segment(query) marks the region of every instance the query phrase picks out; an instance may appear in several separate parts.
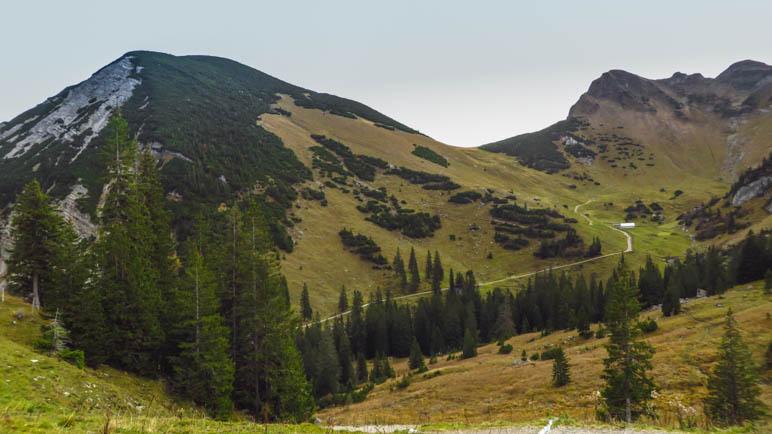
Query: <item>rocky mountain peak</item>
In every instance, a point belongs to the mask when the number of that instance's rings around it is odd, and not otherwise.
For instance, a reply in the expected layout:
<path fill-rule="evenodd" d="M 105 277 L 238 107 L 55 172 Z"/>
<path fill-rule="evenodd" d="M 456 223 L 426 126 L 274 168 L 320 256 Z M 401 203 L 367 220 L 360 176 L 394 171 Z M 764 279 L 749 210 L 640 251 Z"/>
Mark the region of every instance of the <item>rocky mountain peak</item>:
<path fill-rule="evenodd" d="M 715 78 L 717 81 L 728 84 L 739 90 L 744 90 L 749 91 L 757 88 L 772 81 L 772 66 L 766 64 L 762 62 L 751 60 L 743 60 L 733 64 Z"/>

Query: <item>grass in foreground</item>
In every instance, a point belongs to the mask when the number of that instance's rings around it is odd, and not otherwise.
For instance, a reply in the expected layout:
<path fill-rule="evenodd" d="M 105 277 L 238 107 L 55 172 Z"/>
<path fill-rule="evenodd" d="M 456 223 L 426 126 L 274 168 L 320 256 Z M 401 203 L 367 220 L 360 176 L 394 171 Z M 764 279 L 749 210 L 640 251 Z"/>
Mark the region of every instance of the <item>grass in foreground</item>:
<path fill-rule="evenodd" d="M 55 432 L 100 432 L 123 433 L 157 432 L 214 433 L 278 432 L 325 432 L 322 428 L 311 425 L 258 425 L 236 415 L 237 421 L 221 422 L 208 419 L 202 411 L 190 403 L 177 400 L 168 394 L 162 381 L 146 379 L 106 367 L 95 369 L 80 369 L 68 363 L 33 350 L 33 342 L 38 337 L 43 320 L 31 310 L 30 305 L 15 297 L 6 297 L 6 301 L 0 304 L 0 419 L 0 432 L 48 433 Z"/>

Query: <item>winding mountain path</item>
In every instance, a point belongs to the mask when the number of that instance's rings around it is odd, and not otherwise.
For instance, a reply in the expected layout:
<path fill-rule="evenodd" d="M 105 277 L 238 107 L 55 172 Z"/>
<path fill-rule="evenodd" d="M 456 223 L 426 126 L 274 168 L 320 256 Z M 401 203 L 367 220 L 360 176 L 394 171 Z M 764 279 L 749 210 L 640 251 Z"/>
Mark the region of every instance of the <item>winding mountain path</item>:
<path fill-rule="evenodd" d="M 504 278 L 486 282 L 480 282 L 478 286 L 488 286 L 509 281 L 516 280 L 535 275 L 539 273 L 571 267 L 587 263 L 596 261 L 613 256 L 616 256 L 633 251 L 633 243 L 632 236 L 627 232 L 608 224 L 609 228 L 624 235 L 627 242 L 626 250 L 606 254 L 570 263 L 555 266 L 551 266 L 538 270 L 522 274 L 508 276 Z M 433 290 L 428 290 L 394 297 L 393 296 L 392 300 L 398 301 L 432 294 Z M 351 310 L 344 311 L 321 320 L 322 323 L 351 314 Z M 574 207 L 574 212 L 578 214 L 581 207 L 587 205 L 594 200 L 590 199 L 585 202 Z M 592 220 L 588 215 L 579 214 L 586 219 L 589 225 L 594 225 Z M 366 308 L 371 303 L 364 303 L 361 308 Z M 441 292 L 447 291 L 449 288 L 441 288 Z"/>
<path fill-rule="evenodd" d="M 593 221 L 585 214 L 581 214 L 579 213 L 579 209 L 584 206 L 589 204 L 595 200 L 593 199 L 588 199 L 587 201 L 581 204 L 576 205 L 574 208 L 574 213 L 577 214 L 581 215 L 584 219 L 586 219 L 589 225 L 593 225 Z"/>

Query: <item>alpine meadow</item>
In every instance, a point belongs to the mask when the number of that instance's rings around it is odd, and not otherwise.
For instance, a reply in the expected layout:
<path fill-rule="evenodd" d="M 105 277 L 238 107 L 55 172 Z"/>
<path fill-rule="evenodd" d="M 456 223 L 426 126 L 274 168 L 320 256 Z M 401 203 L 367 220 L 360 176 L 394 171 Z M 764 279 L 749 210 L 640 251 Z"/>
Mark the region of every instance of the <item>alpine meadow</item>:
<path fill-rule="evenodd" d="M 130 51 L 0 126 L 0 431 L 26 433 L 454 432 L 458 433 L 772 432 L 772 66 L 759 60 L 725 59 L 717 76 L 677 72 L 660 79 L 612 68 L 587 84 L 564 118 L 545 123 L 541 129 L 468 148 L 433 139 L 406 118 L 399 120 L 354 100 L 300 87 L 225 57 Z M 332 72 L 305 68 L 296 73 L 308 82 Z M 412 80 L 440 89 L 444 82 L 419 72 Z M 415 59 L 406 55 L 395 79 L 409 75 Z M 302 23 L 286 19 L 285 31 L 307 32 Z M 300 57 L 309 52 L 293 39 L 274 43 L 297 48 Z M 355 60 L 382 65 L 372 50 Z M 474 111 L 494 110 L 495 101 L 480 100 Z M 332 58 L 322 69 L 354 66 Z M 453 128 L 479 130 L 473 118 Z M 376 29 L 353 38 L 383 38 Z M 519 98 L 514 106 L 548 104 Z M 453 98 L 426 102 L 439 108 Z M 439 40 L 447 29 L 434 22 Z M 554 81 L 571 71 L 553 70 Z M 359 85 L 340 76 L 342 87 Z M 54 67 L 34 76 L 59 74 Z"/>

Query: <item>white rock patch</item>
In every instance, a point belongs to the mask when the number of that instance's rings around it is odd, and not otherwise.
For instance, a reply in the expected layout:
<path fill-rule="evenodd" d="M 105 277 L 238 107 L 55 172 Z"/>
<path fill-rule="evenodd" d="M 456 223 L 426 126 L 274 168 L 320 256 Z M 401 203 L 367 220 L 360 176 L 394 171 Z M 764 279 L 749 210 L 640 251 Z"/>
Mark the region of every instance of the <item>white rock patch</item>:
<path fill-rule="evenodd" d="M 135 88 L 142 82 L 129 76 L 136 70 L 130 56 L 120 59 L 97 72 L 92 77 L 69 90 L 56 108 L 38 122 L 23 136 L 15 138 L 14 147 L 3 157 L 7 159 L 22 156 L 33 146 L 49 139 L 56 139 L 72 143 L 76 137 L 83 134 L 90 129 L 90 133 L 84 138 L 82 144 L 71 161 L 75 160 L 106 125 L 113 110 L 123 105 L 131 96 Z M 89 109 L 88 117 L 84 119 L 84 114 L 79 111 L 94 103 L 99 104 L 95 110 Z M 2 134 L 0 139 L 9 136 L 19 129 L 22 124 L 18 124 Z"/>

